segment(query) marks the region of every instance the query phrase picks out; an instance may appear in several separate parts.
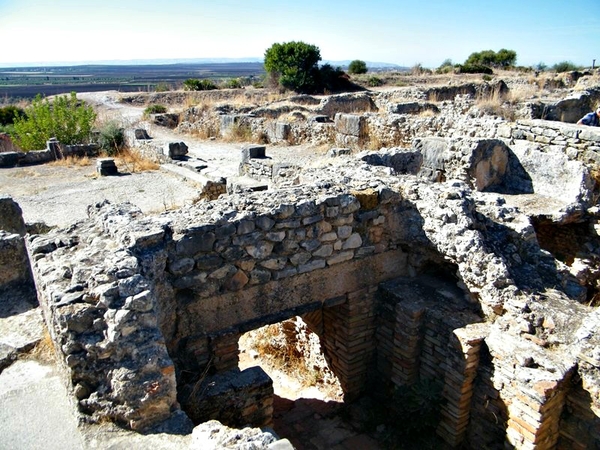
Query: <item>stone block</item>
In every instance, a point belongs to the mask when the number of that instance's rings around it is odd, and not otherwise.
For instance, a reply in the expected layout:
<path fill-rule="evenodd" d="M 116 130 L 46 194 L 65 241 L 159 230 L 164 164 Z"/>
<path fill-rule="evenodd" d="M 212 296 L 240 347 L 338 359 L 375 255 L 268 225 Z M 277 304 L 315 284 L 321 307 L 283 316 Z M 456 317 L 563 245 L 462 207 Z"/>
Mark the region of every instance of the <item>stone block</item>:
<path fill-rule="evenodd" d="M 247 145 L 242 148 L 242 160 L 243 162 L 247 161 L 251 159 L 262 159 L 266 158 L 266 146 L 262 145 Z"/>
<path fill-rule="evenodd" d="M 346 136 L 351 136 L 355 138 L 363 138 L 366 133 L 366 122 L 365 117 L 359 115 L 339 113 L 335 115 L 335 126 L 336 132 Z"/>
<path fill-rule="evenodd" d="M 188 146 L 183 142 L 173 142 L 167 144 L 167 148 L 165 153 L 172 159 L 180 159 L 186 156 L 188 152 Z"/>
<path fill-rule="evenodd" d="M 135 129 L 134 131 L 134 135 L 135 139 L 142 140 L 147 140 L 152 139 L 148 134 L 146 130 L 144 129 Z"/>
<path fill-rule="evenodd" d="M 119 174 L 118 170 L 113 158 L 100 158 L 96 161 L 96 165 L 97 173 L 101 176 L 113 176 Z"/>
<path fill-rule="evenodd" d="M 24 236 L 26 232 L 26 229 L 21 208 L 11 197 L 4 195 L 0 195 L 0 230 L 4 230 L 8 233 L 15 233 Z"/>

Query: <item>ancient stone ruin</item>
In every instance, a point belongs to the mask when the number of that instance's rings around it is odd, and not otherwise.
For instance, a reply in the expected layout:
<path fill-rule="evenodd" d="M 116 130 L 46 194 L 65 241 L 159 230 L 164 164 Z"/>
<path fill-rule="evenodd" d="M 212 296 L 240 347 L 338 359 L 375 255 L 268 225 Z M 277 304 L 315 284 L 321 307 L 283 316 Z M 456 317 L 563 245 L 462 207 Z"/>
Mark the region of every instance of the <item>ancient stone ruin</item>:
<path fill-rule="evenodd" d="M 345 164 L 315 169 L 273 165 L 260 147 L 245 148 L 239 171 L 268 183 L 270 190 L 234 192 L 156 216 L 144 216 L 134 205 L 101 203 L 89 206 L 89 219 L 64 229 L 26 237 L 29 261 L 44 314 L 81 413 L 93 421 L 107 418 L 133 430 L 148 430 L 185 413 L 195 424 L 216 420 L 230 427 L 271 425 L 274 395 L 271 380 L 259 367 L 239 371 L 239 336 L 248 331 L 299 315 L 319 337 L 348 402 L 373 391 L 392 399 L 394 390 L 431 380 L 439 382 L 441 415 L 434 431 L 449 448 L 584 449 L 600 444 L 600 354 L 599 345 L 600 255 L 597 163 L 600 159 L 600 131 L 535 118 L 474 127 L 477 133 L 439 137 L 425 133 L 406 146 L 338 156 Z M 333 128 L 338 145 L 358 148 L 378 117 L 336 111 L 332 121 L 312 123 Z M 390 113 L 401 115 L 434 108 L 421 103 L 393 107 Z M 270 125 L 280 138 L 295 133 L 295 128 Z M 14 276 L 27 277 L 27 258 L 21 263 Z M 2 232 L 3 250 L 17 238 Z"/>

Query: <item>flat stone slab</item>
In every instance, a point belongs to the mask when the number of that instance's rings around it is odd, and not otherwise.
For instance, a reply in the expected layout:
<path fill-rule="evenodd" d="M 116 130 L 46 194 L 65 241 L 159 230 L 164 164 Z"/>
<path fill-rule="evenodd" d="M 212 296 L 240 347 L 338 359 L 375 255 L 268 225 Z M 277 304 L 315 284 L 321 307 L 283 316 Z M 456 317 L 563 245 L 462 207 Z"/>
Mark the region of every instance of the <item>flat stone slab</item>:
<path fill-rule="evenodd" d="M 0 375 L 0 448 L 7 449 L 79 450 L 84 448 L 77 426 L 77 420 L 72 411 L 63 382 L 55 369 L 32 360 L 19 360 L 3 371 Z"/>
<path fill-rule="evenodd" d="M 0 372 L 11 364 L 16 359 L 19 354 L 27 351 L 34 347 L 42 338 L 44 333 L 44 325 L 42 315 L 39 307 L 19 314 L 0 318 Z"/>

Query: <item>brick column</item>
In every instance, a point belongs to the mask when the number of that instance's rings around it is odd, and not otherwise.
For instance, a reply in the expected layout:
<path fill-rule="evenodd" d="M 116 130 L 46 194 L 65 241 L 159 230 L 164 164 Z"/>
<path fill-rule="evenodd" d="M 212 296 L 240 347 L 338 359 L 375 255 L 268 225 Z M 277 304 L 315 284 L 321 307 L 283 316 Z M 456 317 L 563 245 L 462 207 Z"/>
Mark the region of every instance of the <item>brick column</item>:
<path fill-rule="evenodd" d="M 525 386 L 515 386 L 515 396 L 508 405 L 509 418 L 507 424 L 507 439 L 516 449 L 539 450 L 548 450 L 556 448 L 559 436 L 559 425 L 562 411 L 566 401 L 566 390 L 562 388 L 570 380 L 570 374 L 562 380 L 541 380 Z"/>
<path fill-rule="evenodd" d="M 210 337 L 210 346 L 212 353 L 214 369 L 218 372 L 222 372 L 237 369 L 239 362 L 239 343 L 240 333 L 236 332 L 229 332 Z"/>
<path fill-rule="evenodd" d="M 396 317 L 394 332 L 394 344 L 392 370 L 392 381 L 396 386 L 411 385 L 418 381 L 421 355 L 421 349 L 423 337 L 423 326 L 424 314 L 426 309 L 423 303 L 418 301 L 405 301 L 397 304 L 395 309 Z"/>
<path fill-rule="evenodd" d="M 474 389 L 474 382 L 479 364 L 479 357 L 484 335 L 484 325 L 469 325 L 463 328 L 454 330 L 448 345 L 448 350 L 446 360 L 442 367 L 445 374 L 442 396 L 445 400 L 441 412 L 442 417 L 436 433 L 443 438 L 450 446 L 457 447 L 464 441 L 469 423 L 471 407 L 471 401 Z"/>
<path fill-rule="evenodd" d="M 366 379 L 367 370 L 372 357 L 375 344 L 374 297 L 377 287 L 373 287 L 348 294 L 346 302 L 340 305 L 323 309 L 323 344 L 331 361 L 333 371 L 339 379 L 346 398 L 350 399 L 357 396 L 363 390 Z"/>

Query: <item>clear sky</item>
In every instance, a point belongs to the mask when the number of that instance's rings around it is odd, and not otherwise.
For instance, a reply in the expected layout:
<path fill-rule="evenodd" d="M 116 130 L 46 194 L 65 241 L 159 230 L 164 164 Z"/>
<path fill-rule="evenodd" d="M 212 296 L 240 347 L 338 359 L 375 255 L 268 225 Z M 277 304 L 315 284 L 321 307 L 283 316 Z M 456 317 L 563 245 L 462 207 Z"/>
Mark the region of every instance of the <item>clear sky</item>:
<path fill-rule="evenodd" d="M 266 49 L 275 42 L 302 41 L 320 47 L 322 59 L 335 61 L 358 59 L 410 66 L 419 63 L 426 67 L 437 67 L 447 58 L 460 64 L 474 51 L 508 49 L 517 51 L 517 64 L 534 65 L 540 62 L 550 65 L 562 61 L 588 66 L 596 59 L 596 65 L 600 65 L 600 0 L 371 0 L 367 1 L 349 0 L 250 0 L 0 0 L 0 67 L 18 63 L 180 58 L 262 58 Z"/>

